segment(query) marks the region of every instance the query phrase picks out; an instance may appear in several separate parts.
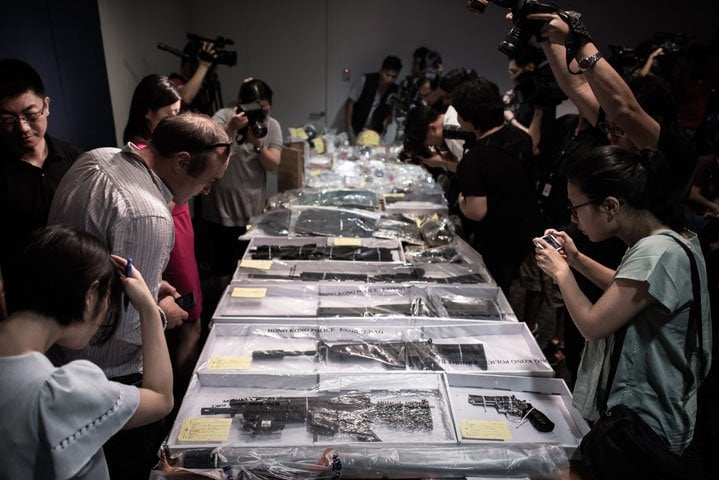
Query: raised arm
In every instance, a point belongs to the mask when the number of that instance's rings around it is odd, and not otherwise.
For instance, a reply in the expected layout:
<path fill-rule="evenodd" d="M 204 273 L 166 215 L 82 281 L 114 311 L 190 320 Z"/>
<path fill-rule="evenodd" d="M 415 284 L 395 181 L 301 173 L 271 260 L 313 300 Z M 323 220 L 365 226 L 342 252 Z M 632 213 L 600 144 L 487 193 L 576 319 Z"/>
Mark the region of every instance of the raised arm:
<path fill-rule="evenodd" d="M 566 43 L 570 28 L 563 17 L 557 14 L 531 14 L 528 18 L 546 21 L 540 32 L 547 40 L 541 43 L 548 58 L 553 72 L 561 88 L 575 104 L 583 116 L 596 126 L 600 105 L 606 114 L 607 119 L 615 123 L 638 148 L 656 147 L 659 137 L 660 125 L 641 108 L 626 82 L 606 59 L 602 58 L 581 71 L 581 75 L 575 75 L 569 72 L 570 67 L 574 73 L 580 73 L 579 62 L 583 59 L 589 59 L 600 51 L 590 39 L 583 37 L 575 57 L 568 68 L 566 61 Z"/>
<path fill-rule="evenodd" d="M 545 242 L 539 240 L 543 247 L 536 250 L 537 265 L 557 283 L 568 311 L 573 321 L 584 338 L 588 340 L 595 340 L 604 338 L 618 330 L 648 306 L 655 301 L 648 292 L 648 285 L 644 282 L 612 278 L 604 293 L 596 303 L 592 304 L 579 287 L 566 259 L 560 252 L 552 248 Z M 600 264 L 593 262 L 595 266 Z"/>
<path fill-rule="evenodd" d="M 139 313 L 142 341 L 143 365 L 143 380 L 140 390 L 140 402 L 137 409 L 123 429 L 135 428 L 158 420 L 166 416 L 171 410 L 173 406 L 173 380 L 172 369 L 164 332 L 157 304 L 153 295 L 139 272 L 136 268 L 132 268 L 132 272 L 127 276 L 121 274 L 121 280 L 126 294 L 130 299 L 133 306 Z M 127 261 L 123 257 L 113 256 L 114 261 L 124 270 Z"/>
<path fill-rule="evenodd" d="M 184 103 L 189 105 L 195 98 L 202 87 L 203 82 L 212 64 L 212 59 L 216 58 L 216 54 L 213 45 L 206 42 L 203 42 L 202 50 L 198 54 L 198 66 L 192 76 L 184 86 L 179 89 Z"/>

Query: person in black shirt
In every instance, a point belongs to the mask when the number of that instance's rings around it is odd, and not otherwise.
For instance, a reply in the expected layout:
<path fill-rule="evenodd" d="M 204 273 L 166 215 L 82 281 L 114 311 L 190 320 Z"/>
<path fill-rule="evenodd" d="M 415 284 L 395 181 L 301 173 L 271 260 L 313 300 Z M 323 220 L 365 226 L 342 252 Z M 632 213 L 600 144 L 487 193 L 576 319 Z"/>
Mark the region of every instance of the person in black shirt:
<path fill-rule="evenodd" d="M 61 179 L 81 152 L 79 148 L 49 136 L 47 132 L 48 118 L 50 114 L 50 98 L 45 95 L 43 82 L 37 72 L 25 62 L 15 59 L 1 59 L 0 70 L 3 74 L 0 78 L 0 223 L 4 233 L 0 237 L 0 269 L 10 268 L 9 261 L 24 248 L 26 236 L 32 231 L 47 224 L 47 217 L 54 194 Z"/>
<path fill-rule="evenodd" d="M 504 124 L 502 100 L 497 85 L 481 78 L 462 85 L 456 93 L 452 104 L 457 111 L 459 124 L 465 130 L 475 132 L 478 140 L 457 166 L 457 176 L 460 192 L 458 203 L 463 219 L 464 229 L 470 235 L 472 244 L 483 257 L 486 267 L 504 293 L 508 294 L 511 281 L 522 261 L 531 249 L 531 237 L 539 230 L 537 203 L 534 197 L 529 164 L 532 154 L 532 144 L 530 136 L 515 127 Z"/>
<path fill-rule="evenodd" d="M 402 66 L 400 59 L 394 56 L 388 56 L 383 61 L 380 72 L 363 74 L 354 83 L 345 104 L 345 121 L 346 131 L 352 140 L 364 129 L 372 130 L 380 134 L 384 132 L 392 112 L 388 99 L 397 89 L 396 81 Z"/>

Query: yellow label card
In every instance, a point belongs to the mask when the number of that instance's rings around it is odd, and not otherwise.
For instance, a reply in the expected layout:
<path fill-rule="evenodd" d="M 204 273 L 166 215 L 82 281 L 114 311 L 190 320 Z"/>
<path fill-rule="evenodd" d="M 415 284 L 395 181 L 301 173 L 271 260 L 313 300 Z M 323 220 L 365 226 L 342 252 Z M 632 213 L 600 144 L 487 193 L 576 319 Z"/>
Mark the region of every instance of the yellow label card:
<path fill-rule="evenodd" d="M 263 287 L 257 287 L 253 288 L 245 287 L 234 287 L 231 293 L 231 297 L 236 298 L 264 298 L 267 292 L 267 288 Z"/>
<path fill-rule="evenodd" d="M 189 418 L 184 421 L 178 437 L 179 441 L 192 441 L 221 442 L 227 440 L 229 436 L 232 418 Z"/>
<path fill-rule="evenodd" d="M 317 154 L 323 154 L 325 151 L 325 146 L 324 142 L 322 138 L 313 138 L 312 143 L 315 148 Z"/>
<path fill-rule="evenodd" d="M 272 265 L 272 260 L 261 260 L 245 259 L 240 262 L 240 268 L 250 268 L 264 270 L 269 270 Z"/>
<path fill-rule="evenodd" d="M 333 244 L 336 246 L 361 246 L 361 238 L 343 237 L 337 237 L 333 239 Z"/>
<path fill-rule="evenodd" d="M 511 432 L 507 421 L 462 420 L 460 426 L 462 438 L 469 439 L 496 440 L 509 441 L 512 437 Z"/>
<path fill-rule="evenodd" d="M 403 198 L 405 195 L 405 193 L 401 193 L 385 193 L 384 196 L 386 198 Z"/>
<path fill-rule="evenodd" d="M 251 363 L 251 357 L 235 356 L 212 356 L 209 361 L 207 368 L 211 370 L 244 370 L 249 368 Z"/>

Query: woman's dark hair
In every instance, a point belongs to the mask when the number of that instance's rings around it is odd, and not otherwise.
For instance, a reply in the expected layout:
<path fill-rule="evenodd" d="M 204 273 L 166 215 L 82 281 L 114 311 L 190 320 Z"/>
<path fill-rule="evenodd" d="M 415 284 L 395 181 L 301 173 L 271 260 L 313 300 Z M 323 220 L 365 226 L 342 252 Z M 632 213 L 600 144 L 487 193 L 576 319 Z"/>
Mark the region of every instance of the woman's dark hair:
<path fill-rule="evenodd" d="M 611 145 L 598 147 L 587 154 L 570 163 L 567 170 L 567 179 L 583 192 L 591 202 L 602 202 L 607 196 L 613 196 L 635 209 L 648 211 L 668 226 L 676 230 L 682 230 L 681 217 L 677 209 L 679 203 L 679 193 L 670 189 L 672 184 L 668 164 L 662 153 L 655 149 L 643 149 L 637 152 L 627 150 L 618 146 Z"/>
<path fill-rule="evenodd" d="M 271 106 L 272 105 L 273 91 L 264 81 L 257 79 L 253 79 L 242 84 L 239 90 L 238 99 L 241 104 L 245 104 L 262 100 L 267 100 Z"/>
<path fill-rule="evenodd" d="M 20 311 L 31 311 L 55 319 L 59 325 L 67 326 L 82 321 L 85 307 L 85 296 L 93 284 L 97 281 L 97 293 L 100 300 L 110 293 L 111 313 L 94 339 L 94 343 L 104 343 L 116 329 L 119 298 L 121 288 L 116 268 L 111 260 L 109 251 L 98 238 L 88 233 L 63 225 L 56 225 L 38 229 L 31 234 L 28 244 L 10 268 L 4 271 L 5 293 L 8 314 Z"/>
<path fill-rule="evenodd" d="M 421 154 L 426 151 L 425 142 L 427 133 L 430 123 L 434 122 L 440 115 L 436 110 L 429 106 L 419 103 L 414 103 L 410 108 L 406 117 L 404 139 L 404 149 L 408 154 L 422 156 Z"/>
<path fill-rule="evenodd" d="M 500 93 L 496 84 L 482 77 L 475 80 L 463 83 L 454 94 L 452 104 L 462 119 L 470 123 L 477 129 L 486 131 L 502 124 L 504 119 L 503 115 L 504 107 Z"/>
<path fill-rule="evenodd" d="M 133 94 L 127 123 L 123 135 L 123 144 L 136 139 L 149 140 L 151 135 L 149 122 L 146 117 L 147 113 L 172 104 L 181 99 L 181 95 L 175 85 L 165 76 L 152 74 L 143 78 L 137 86 Z"/>

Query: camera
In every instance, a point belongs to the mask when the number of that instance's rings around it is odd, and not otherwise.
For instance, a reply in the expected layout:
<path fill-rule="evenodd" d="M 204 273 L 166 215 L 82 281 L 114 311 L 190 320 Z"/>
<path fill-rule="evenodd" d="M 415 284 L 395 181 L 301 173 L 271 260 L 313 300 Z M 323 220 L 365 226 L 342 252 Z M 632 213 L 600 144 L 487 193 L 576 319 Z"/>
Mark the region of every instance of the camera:
<path fill-rule="evenodd" d="M 236 108 L 236 113 L 242 113 L 244 112 L 248 120 L 248 124 L 237 132 L 236 137 L 237 144 L 242 144 L 246 139 L 248 127 L 252 131 L 253 135 L 258 139 L 265 137 L 267 135 L 268 131 L 267 127 L 263 124 L 266 116 L 264 111 L 258 101 L 245 104 L 238 104 Z"/>
<path fill-rule="evenodd" d="M 465 143 L 465 149 L 471 148 L 476 142 L 477 138 L 475 133 L 463 130 L 459 126 L 451 125 L 444 125 L 443 128 L 443 139 L 450 139 L 463 140 Z"/>
<path fill-rule="evenodd" d="M 202 60 L 211 61 L 216 64 L 226 65 L 231 67 L 237 64 L 237 52 L 233 51 L 223 50 L 228 45 L 233 45 L 235 41 L 218 35 L 215 39 L 205 38 L 193 33 L 187 33 L 186 37 L 190 41 L 185 48 L 185 52 L 193 58 L 199 55 Z M 216 57 L 214 59 L 201 49 L 203 42 L 211 43 L 215 49 Z"/>
<path fill-rule="evenodd" d="M 478 13 L 482 13 L 485 11 L 486 5 L 478 0 L 467 0 L 467 9 L 473 12 Z M 512 0 L 487 0 L 503 8 L 511 8 L 512 4 Z"/>
<path fill-rule="evenodd" d="M 553 248 L 557 250 L 562 250 L 563 248 L 557 239 L 552 234 L 548 234 L 541 237 L 542 241 L 543 240 Z M 542 244 L 535 240 L 534 243 L 536 247 L 542 249 L 544 248 Z"/>
<path fill-rule="evenodd" d="M 532 35 L 536 35 L 539 41 L 540 29 L 545 22 L 537 20 L 532 20 L 526 19 L 527 15 L 540 13 L 554 13 L 559 12 L 558 6 L 550 3 L 544 3 L 538 0 L 487 0 L 501 7 L 511 9 L 513 26 L 507 35 L 497 48 L 508 57 L 515 57 L 526 47 L 530 40 Z M 467 9 L 476 13 L 483 13 L 485 9 L 485 4 L 477 0 L 468 0 L 467 5 Z"/>
<path fill-rule="evenodd" d="M 664 54 L 656 58 L 658 70 L 653 73 L 665 74 L 669 74 L 681 57 L 686 54 L 688 37 L 686 33 L 678 33 L 656 32 L 652 37 L 640 43 L 634 48 L 617 45 L 609 45 L 611 54 L 608 59 L 612 66 L 622 74 L 629 74 L 641 67 L 653 51 L 658 48 L 662 48 Z"/>
<path fill-rule="evenodd" d="M 516 57 L 527 45 L 533 35 L 540 37 L 540 29 L 545 22 L 538 20 L 530 20 L 526 18 L 528 14 L 547 13 L 555 13 L 560 10 L 556 5 L 548 3 L 544 3 L 537 0 L 516 0 L 511 4 L 512 17 L 512 21 L 514 25 L 505 38 L 500 44 L 498 48 L 501 52 L 510 57 Z"/>

